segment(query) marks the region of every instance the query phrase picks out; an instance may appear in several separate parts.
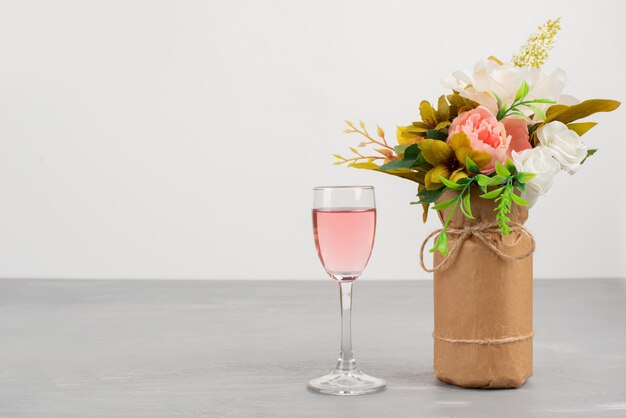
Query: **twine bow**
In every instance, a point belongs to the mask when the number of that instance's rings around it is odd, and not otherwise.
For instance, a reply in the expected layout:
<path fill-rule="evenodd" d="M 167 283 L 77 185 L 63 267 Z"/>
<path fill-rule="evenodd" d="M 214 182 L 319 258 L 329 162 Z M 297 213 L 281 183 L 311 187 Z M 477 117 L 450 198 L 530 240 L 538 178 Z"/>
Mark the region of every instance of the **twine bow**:
<path fill-rule="evenodd" d="M 494 253 L 502 259 L 515 261 L 524 259 L 530 256 L 535 250 L 535 241 L 533 236 L 523 225 L 513 222 L 509 224 L 511 228 L 511 232 L 520 232 L 525 234 L 531 239 L 531 248 L 527 253 L 517 256 L 509 255 L 504 252 L 489 239 L 489 234 L 500 233 L 499 225 L 495 222 L 491 223 L 484 222 L 467 225 L 462 228 L 458 228 L 448 227 L 447 234 L 451 236 L 458 236 L 453 245 L 449 250 L 448 254 L 439 264 L 435 265 L 431 268 L 427 268 L 424 261 L 424 251 L 426 246 L 430 239 L 442 232 L 443 228 L 435 230 L 426 237 L 421 246 L 420 253 L 420 263 L 423 270 L 427 272 L 434 272 L 445 266 L 448 261 L 452 259 L 457 250 L 463 243 L 467 239 L 471 236 L 475 237 Z M 517 244 L 519 237 L 514 244 Z"/>

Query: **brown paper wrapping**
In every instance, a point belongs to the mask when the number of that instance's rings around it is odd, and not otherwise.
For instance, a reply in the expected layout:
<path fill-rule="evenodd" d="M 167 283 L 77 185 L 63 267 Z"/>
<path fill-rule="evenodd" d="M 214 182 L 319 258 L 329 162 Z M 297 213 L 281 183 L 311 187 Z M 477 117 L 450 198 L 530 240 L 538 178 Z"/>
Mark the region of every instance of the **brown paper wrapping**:
<path fill-rule="evenodd" d="M 533 350 L 531 338 L 503 344 L 484 344 L 444 341 L 436 337 L 457 340 L 494 340 L 532 335 L 532 255 L 521 260 L 507 260 L 498 256 L 475 237 L 470 235 L 466 238 L 446 265 L 434 273 L 434 368 L 437 378 L 444 382 L 465 387 L 480 388 L 518 388 L 532 375 Z M 468 220 L 458 209 L 453 215 L 449 227 L 460 228 L 475 222 L 495 222 L 494 202 L 479 197 L 479 191 L 472 191 L 472 211 L 477 221 Z M 517 256 L 527 253 L 532 247 L 531 238 L 523 232 L 514 231 L 508 237 L 492 231 L 487 234 L 488 238 L 506 254 Z M 512 222 L 522 224 L 527 220 L 528 212 L 526 208 L 514 205 L 510 217 Z M 449 235 L 449 247 L 452 248 L 459 236 Z M 437 252 L 433 260 L 436 266 L 443 258 Z M 449 214 L 447 209 L 438 214 L 442 220 Z M 446 192 L 441 200 L 450 199 L 452 192 Z"/>

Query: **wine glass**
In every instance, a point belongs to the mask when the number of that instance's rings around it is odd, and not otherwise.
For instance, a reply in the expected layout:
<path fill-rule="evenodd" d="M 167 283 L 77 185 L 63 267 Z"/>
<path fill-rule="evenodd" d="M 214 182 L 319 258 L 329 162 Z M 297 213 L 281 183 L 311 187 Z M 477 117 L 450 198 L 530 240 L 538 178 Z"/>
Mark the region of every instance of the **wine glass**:
<path fill-rule="evenodd" d="M 386 384 L 384 380 L 365 374 L 357 368 L 352 348 L 351 331 L 352 284 L 361 274 L 365 268 L 370 257 L 374 241 L 376 225 L 376 215 L 374 189 L 372 186 L 338 186 L 336 187 L 317 187 L 313 189 L 314 197 L 312 214 L 315 243 L 319 257 L 325 270 L 332 279 L 338 282 L 340 289 L 341 317 L 341 349 L 337 365 L 333 372 L 319 378 L 311 380 L 308 384 L 309 389 L 322 393 L 336 395 L 358 395 L 376 392 L 385 388 Z"/>

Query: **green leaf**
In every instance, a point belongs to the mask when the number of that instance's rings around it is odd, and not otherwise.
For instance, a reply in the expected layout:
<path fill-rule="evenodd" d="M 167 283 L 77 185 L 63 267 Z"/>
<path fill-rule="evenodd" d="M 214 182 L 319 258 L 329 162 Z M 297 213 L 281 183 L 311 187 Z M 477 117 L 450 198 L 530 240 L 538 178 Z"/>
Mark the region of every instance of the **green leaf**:
<path fill-rule="evenodd" d="M 509 159 L 507 157 L 505 164 L 506 169 L 511 173 L 514 173 L 516 170 L 515 164 Z"/>
<path fill-rule="evenodd" d="M 526 81 L 522 81 L 522 83 L 517 92 L 515 97 L 515 101 L 520 101 L 528 95 L 529 91 L 529 86 Z"/>
<path fill-rule="evenodd" d="M 466 193 L 463 198 L 461 208 L 465 216 L 469 218 L 470 219 L 475 219 L 475 218 L 472 213 L 471 206 L 471 200 L 470 193 Z"/>
<path fill-rule="evenodd" d="M 418 156 L 417 157 L 411 166 L 412 169 L 417 169 L 415 170 L 425 167 L 423 166 L 427 166 L 430 168 L 431 166 L 425 159 L 420 149 Z"/>
<path fill-rule="evenodd" d="M 540 99 L 535 99 L 523 102 L 523 104 L 532 103 L 551 104 L 555 104 L 556 102 L 556 100 L 552 99 L 544 99 L 538 98 Z"/>
<path fill-rule="evenodd" d="M 476 174 L 480 174 L 481 173 L 480 169 L 474 161 L 468 156 L 466 156 L 466 160 L 465 162 L 466 166 L 469 170 L 471 172 Z"/>
<path fill-rule="evenodd" d="M 476 181 L 478 182 L 479 186 L 487 186 L 491 185 L 492 178 L 482 174 L 481 174 L 477 176 L 476 177 Z"/>
<path fill-rule="evenodd" d="M 433 247 L 428 251 L 432 252 L 439 251 L 444 257 L 447 256 L 448 252 L 448 238 L 445 230 L 439 234 Z"/>
<path fill-rule="evenodd" d="M 520 111 L 520 110 L 516 108 L 510 112 L 510 115 L 513 115 L 521 118 L 527 121 L 531 120 L 530 119 L 527 115 Z"/>
<path fill-rule="evenodd" d="M 394 151 L 399 155 L 404 153 L 407 147 L 409 147 L 409 145 L 398 145 L 394 147 Z"/>
<path fill-rule="evenodd" d="M 522 184 L 524 184 L 526 183 L 536 176 L 536 174 L 532 173 L 521 172 L 516 175 L 516 177 L 517 181 Z"/>
<path fill-rule="evenodd" d="M 432 139 L 443 140 L 443 141 L 447 140 L 447 135 L 438 130 L 433 129 L 426 131 L 426 138 L 428 139 Z"/>
<path fill-rule="evenodd" d="M 511 174 L 508 169 L 503 166 L 500 162 L 496 161 L 495 168 L 497 174 L 502 177 L 509 177 Z"/>
<path fill-rule="evenodd" d="M 444 186 L 442 188 L 435 190 L 430 190 L 424 189 L 419 192 L 417 196 L 420 197 L 420 200 L 416 202 L 411 202 L 411 204 L 427 204 L 436 202 L 444 192 L 446 190 Z"/>
<path fill-rule="evenodd" d="M 504 189 L 504 187 L 500 187 L 482 195 L 480 196 L 483 198 L 488 199 L 492 199 L 500 195 Z"/>
<path fill-rule="evenodd" d="M 525 104 L 525 106 L 532 110 L 535 114 L 537 116 L 542 120 L 546 118 L 546 116 L 544 112 L 539 108 L 536 106 L 532 104 Z"/>
<path fill-rule="evenodd" d="M 409 169 L 413 163 L 413 161 L 409 161 L 402 159 L 397 159 L 383 165 L 379 167 L 380 170 L 385 171 L 389 171 L 401 169 Z"/>
<path fill-rule="evenodd" d="M 463 186 L 459 184 L 453 182 L 447 179 L 446 179 L 442 176 L 440 176 L 440 179 L 443 184 L 448 188 L 454 190 L 456 190 L 462 188 Z"/>
<path fill-rule="evenodd" d="M 587 155 L 585 157 L 581 162 L 582 165 L 587 159 L 588 158 L 593 155 L 599 150 L 597 149 L 588 149 L 587 151 Z"/>
<path fill-rule="evenodd" d="M 506 102 L 505 104 L 504 102 L 500 107 L 497 114 L 497 120 L 500 120 L 504 118 L 508 111 Z"/>
<path fill-rule="evenodd" d="M 510 195 L 512 200 L 519 205 L 524 206 L 528 206 L 530 203 L 527 201 L 521 198 L 521 197 L 514 193 L 510 193 L 512 194 Z"/>
<path fill-rule="evenodd" d="M 501 109 L 503 104 L 501 99 L 496 93 L 492 91 L 491 93 L 492 93 L 495 98 L 497 103 L 498 109 Z"/>
<path fill-rule="evenodd" d="M 411 163 L 417 159 L 421 152 L 417 144 L 412 144 L 404 149 L 404 156 L 403 160 L 407 161 L 411 161 Z"/>
<path fill-rule="evenodd" d="M 438 210 L 442 210 L 447 208 L 457 201 L 458 197 L 454 197 L 454 198 L 444 201 L 434 206 L 433 205 L 433 209 Z"/>

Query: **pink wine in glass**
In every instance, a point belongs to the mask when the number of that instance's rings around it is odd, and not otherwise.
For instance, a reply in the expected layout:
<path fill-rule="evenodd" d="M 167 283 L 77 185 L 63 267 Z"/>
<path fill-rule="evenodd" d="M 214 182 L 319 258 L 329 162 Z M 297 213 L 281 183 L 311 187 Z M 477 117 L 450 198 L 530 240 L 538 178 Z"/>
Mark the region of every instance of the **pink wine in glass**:
<path fill-rule="evenodd" d="M 374 241 L 376 224 L 376 209 L 348 209 L 313 209 L 313 221 L 315 242 L 319 257 L 325 269 L 333 279 L 343 281 L 353 281 L 364 271 L 370 257 Z"/>

